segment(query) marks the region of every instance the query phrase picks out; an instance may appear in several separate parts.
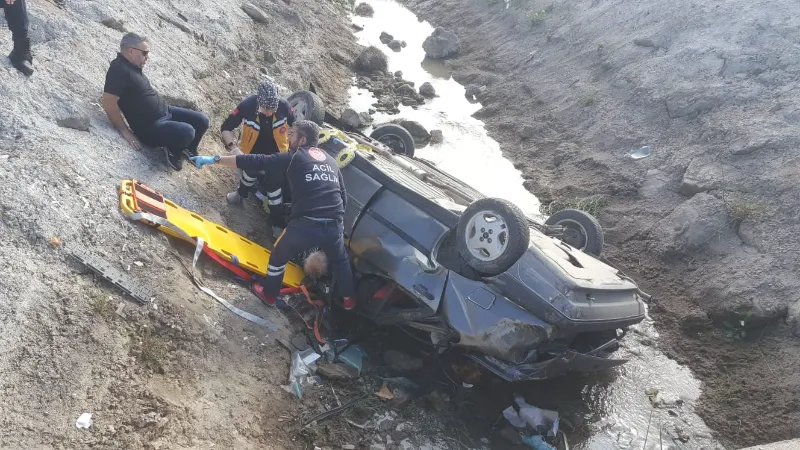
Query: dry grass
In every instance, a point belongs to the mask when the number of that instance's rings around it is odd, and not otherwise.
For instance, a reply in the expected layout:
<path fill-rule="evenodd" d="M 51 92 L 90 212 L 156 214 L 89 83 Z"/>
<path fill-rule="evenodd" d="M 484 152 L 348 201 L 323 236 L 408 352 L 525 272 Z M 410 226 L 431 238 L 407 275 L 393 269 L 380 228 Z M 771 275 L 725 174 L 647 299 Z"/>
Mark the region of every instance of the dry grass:
<path fill-rule="evenodd" d="M 542 208 L 542 213 L 546 215 L 551 215 L 559 211 L 566 209 L 575 209 L 584 211 L 596 217 L 602 209 L 609 205 L 610 201 L 607 196 L 601 195 L 594 195 L 592 196 L 561 201 L 554 201 Z"/>

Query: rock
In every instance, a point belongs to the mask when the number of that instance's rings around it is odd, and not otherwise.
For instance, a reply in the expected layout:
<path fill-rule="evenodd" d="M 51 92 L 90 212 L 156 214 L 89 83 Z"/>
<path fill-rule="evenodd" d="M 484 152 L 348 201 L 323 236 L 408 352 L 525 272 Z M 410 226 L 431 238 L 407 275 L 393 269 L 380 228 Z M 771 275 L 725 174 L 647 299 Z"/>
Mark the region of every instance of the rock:
<path fill-rule="evenodd" d="M 401 47 L 404 48 L 408 45 L 407 44 L 406 41 L 402 40 L 404 41 L 400 41 Z"/>
<path fill-rule="evenodd" d="M 348 126 L 352 128 L 360 128 L 361 124 L 359 114 L 354 110 L 350 108 L 346 108 L 341 114 L 340 118 L 343 123 Z"/>
<path fill-rule="evenodd" d="M 387 44 L 393 40 L 395 40 L 393 36 L 386 32 L 381 32 L 379 38 L 382 44 Z"/>
<path fill-rule="evenodd" d="M 351 444 L 345 444 L 343 445 L 342 446 L 342 450 L 355 450 L 356 448 L 356 446 Z"/>
<path fill-rule="evenodd" d="M 267 64 L 273 64 L 278 61 L 272 51 L 268 50 L 264 52 L 264 59 Z"/>
<path fill-rule="evenodd" d="M 188 34 L 192 35 L 193 33 L 191 29 L 187 26 L 180 22 L 172 18 L 161 13 L 155 14 L 162 20 L 176 27 L 182 31 Z"/>
<path fill-rule="evenodd" d="M 396 88 L 395 93 L 400 96 L 414 97 L 416 93 L 416 92 L 413 87 L 412 87 L 408 84 L 403 84 Z"/>
<path fill-rule="evenodd" d="M 694 158 L 690 163 L 685 172 L 679 189 L 679 193 L 686 196 L 691 196 L 695 194 L 721 188 L 724 172 L 722 168 L 718 163 L 705 160 L 698 158 Z"/>
<path fill-rule="evenodd" d="M 647 171 L 645 180 L 638 192 L 640 196 L 647 198 L 659 198 L 663 196 L 670 180 L 667 174 L 657 169 L 651 169 Z"/>
<path fill-rule="evenodd" d="M 658 46 L 655 42 L 650 39 L 645 39 L 639 38 L 633 40 L 633 44 L 643 47 L 658 48 Z"/>
<path fill-rule="evenodd" d="M 423 367 L 423 363 L 422 359 L 406 354 L 406 353 L 394 350 L 386 350 L 383 355 L 384 361 L 390 368 L 402 372 L 409 372 L 419 370 Z"/>
<path fill-rule="evenodd" d="M 396 52 L 400 51 L 402 49 L 402 45 L 400 41 L 396 40 L 392 40 L 386 45 L 391 49 Z"/>
<path fill-rule="evenodd" d="M 394 77 L 398 78 L 398 79 L 402 78 L 403 74 L 403 72 L 399 70 L 395 72 L 394 73 Z"/>
<path fill-rule="evenodd" d="M 408 438 L 402 440 L 399 444 L 399 446 L 400 450 L 413 450 L 417 448 Z"/>
<path fill-rule="evenodd" d="M 370 5 L 363 2 L 359 4 L 354 8 L 354 14 L 358 16 L 365 17 L 373 17 L 374 13 L 374 8 Z"/>
<path fill-rule="evenodd" d="M 246 14 L 252 18 L 252 20 L 258 23 L 267 23 L 268 17 L 265 12 L 260 9 L 254 5 L 250 3 L 245 4 L 240 7 Z"/>
<path fill-rule="evenodd" d="M 325 364 L 318 364 L 317 373 L 322 377 L 331 380 L 347 381 L 359 378 L 358 371 L 353 367 L 345 364 L 335 363 L 329 363 Z"/>
<path fill-rule="evenodd" d="M 211 76 L 212 74 L 210 70 L 194 70 L 192 74 L 194 79 L 199 80 L 207 78 Z"/>
<path fill-rule="evenodd" d="M 518 133 L 521 138 L 525 140 L 529 139 L 534 137 L 536 133 L 536 128 L 530 125 L 524 125 L 519 131 Z"/>
<path fill-rule="evenodd" d="M 441 27 L 437 27 L 431 35 L 423 41 L 423 47 L 428 57 L 435 59 L 443 59 L 455 55 L 460 49 L 460 40 L 456 34 Z"/>
<path fill-rule="evenodd" d="M 417 104 L 417 100 L 413 98 L 407 97 L 403 97 L 400 102 L 402 105 L 407 106 L 416 106 Z"/>
<path fill-rule="evenodd" d="M 351 24 L 351 28 L 356 32 L 358 32 L 363 31 L 364 27 L 360 25 L 356 24 Z"/>
<path fill-rule="evenodd" d="M 385 54 L 381 50 L 373 46 L 369 46 L 360 53 L 355 62 L 355 68 L 360 71 L 367 72 L 373 72 L 378 71 L 385 72 L 388 67 L 388 60 Z"/>
<path fill-rule="evenodd" d="M 430 82 L 424 82 L 419 88 L 419 94 L 423 96 L 428 98 L 436 96 L 436 92 L 434 87 L 433 86 Z"/>
<path fill-rule="evenodd" d="M 795 336 L 800 337 L 800 301 L 796 301 L 793 305 L 789 307 L 787 315 L 787 322 L 792 331 Z"/>
<path fill-rule="evenodd" d="M 164 94 L 166 95 L 162 95 L 165 102 L 169 105 L 197 111 L 200 109 L 196 101 L 180 97 L 173 96 Z"/>
<path fill-rule="evenodd" d="M 656 238 L 661 249 L 670 253 L 687 254 L 700 249 L 704 247 L 716 238 L 721 238 L 724 232 L 730 232 L 727 220 L 727 211 L 723 201 L 705 193 L 698 193 L 690 199 L 681 204 L 670 214 L 658 222 L 653 229 L 653 233 Z"/>
<path fill-rule="evenodd" d="M 108 18 L 101 21 L 102 24 L 109 28 L 114 29 L 118 31 L 123 33 L 128 32 L 124 25 L 123 21 L 112 18 Z"/>
<path fill-rule="evenodd" d="M 684 91 L 671 94 L 666 100 L 667 111 L 670 118 L 693 117 L 701 113 L 711 109 L 723 103 L 723 97 L 707 91 Z"/>
<path fill-rule="evenodd" d="M 465 87 L 465 96 L 470 99 L 476 99 L 486 90 L 485 86 L 481 86 L 474 84 L 470 84 Z"/>
<path fill-rule="evenodd" d="M 89 131 L 90 125 L 90 119 L 86 116 L 73 116 L 57 120 L 57 125 L 61 127 L 74 129 L 81 131 Z"/>
<path fill-rule="evenodd" d="M 386 446 L 383 444 L 371 444 L 369 448 L 369 450 L 386 450 Z"/>
<path fill-rule="evenodd" d="M 437 129 L 438 130 L 431 130 L 430 133 L 431 138 L 430 139 L 430 144 L 439 144 L 443 142 L 443 133 L 442 131 Z"/>
<path fill-rule="evenodd" d="M 424 147 L 430 140 L 430 134 L 419 122 L 403 119 L 395 119 L 390 122 L 401 125 L 404 128 L 411 134 L 414 139 L 416 148 Z"/>

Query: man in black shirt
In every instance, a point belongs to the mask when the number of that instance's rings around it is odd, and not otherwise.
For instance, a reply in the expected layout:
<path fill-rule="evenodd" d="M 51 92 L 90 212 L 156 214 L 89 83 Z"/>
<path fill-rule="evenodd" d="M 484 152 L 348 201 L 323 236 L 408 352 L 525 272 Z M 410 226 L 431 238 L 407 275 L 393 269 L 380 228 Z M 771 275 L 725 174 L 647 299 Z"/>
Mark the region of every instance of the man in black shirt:
<path fill-rule="evenodd" d="M 355 307 L 353 275 L 344 242 L 343 229 L 343 219 L 347 196 L 343 179 L 335 159 L 317 147 L 320 128 L 313 122 L 304 120 L 297 122 L 288 132 L 290 152 L 265 155 L 199 156 L 190 158 L 198 168 L 218 162 L 225 166 L 250 170 L 264 170 L 267 177 L 286 176 L 293 195 L 293 199 L 289 223 L 277 240 L 269 258 L 267 276 L 263 286 L 258 283 L 253 285 L 254 292 L 267 304 L 276 305 L 287 263 L 295 256 L 314 247 L 322 249 L 330 262 L 339 293 L 343 298 L 343 307 L 349 310 Z"/>
<path fill-rule="evenodd" d="M 26 0 L 0 0 L 0 6 L 4 11 L 5 17 L 9 28 L 12 34 L 12 38 L 14 45 L 12 52 L 8 55 L 13 66 L 22 73 L 27 76 L 33 75 L 34 70 L 32 63 L 32 56 L 30 46 L 30 41 L 28 32 L 29 22 L 26 4 Z"/>
<path fill-rule="evenodd" d="M 161 97 L 153 88 L 142 70 L 148 59 L 150 48 L 148 38 L 133 33 L 127 33 L 122 39 L 118 56 L 111 63 L 106 76 L 103 99 L 103 107 L 110 121 L 135 150 L 141 147 L 139 141 L 151 147 L 164 147 L 168 163 L 175 170 L 181 170 L 182 165 L 181 155 L 196 156 L 199 143 L 209 126 L 209 119 L 205 113 L 167 105 Z M 123 122 L 123 114 L 130 128 Z"/>
<path fill-rule="evenodd" d="M 266 155 L 289 151 L 288 131 L 295 121 L 293 110 L 287 101 L 278 97 L 276 84 L 272 78 L 268 77 L 258 85 L 256 94 L 248 97 L 241 101 L 221 125 L 221 138 L 225 146 L 235 154 L 262 154 Z M 276 238 L 285 226 L 284 215 L 284 201 L 289 199 L 289 193 L 284 191 L 284 177 L 265 177 L 263 171 L 255 171 L 242 170 L 238 189 L 226 195 L 226 199 L 231 204 L 239 204 L 254 191 L 257 198 L 268 205 L 273 234 Z M 241 137 L 238 145 L 232 131 L 241 126 Z"/>

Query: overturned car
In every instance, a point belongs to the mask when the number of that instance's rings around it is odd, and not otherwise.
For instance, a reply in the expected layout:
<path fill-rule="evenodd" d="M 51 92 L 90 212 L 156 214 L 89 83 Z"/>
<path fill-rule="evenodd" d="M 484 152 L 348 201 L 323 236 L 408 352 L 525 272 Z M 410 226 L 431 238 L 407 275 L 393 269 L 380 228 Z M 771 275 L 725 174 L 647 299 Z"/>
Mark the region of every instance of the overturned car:
<path fill-rule="evenodd" d="M 321 124 L 320 147 L 338 159 L 347 188 L 348 199 L 345 219 L 346 241 L 356 274 L 359 305 L 356 310 L 379 325 L 399 325 L 427 335 L 432 345 L 440 349 L 455 347 L 503 379 L 513 381 L 551 378 L 571 371 L 590 371 L 614 367 L 626 361 L 611 357 L 627 327 L 644 320 L 646 296 L 631 279 L 598 258 L 602 247 L 602 230 L 594 218 L 579 210 L 563 210 L 551 216 L 544 225 L 527 218 L 516 205 L 498 198 L 487 198 L 466 184 L 437 169 L 434 164 L 413 156 L 413 138 L 399 125 L 387 124 L 376 127 L 369 137 L 349 129 L 324 112 L 321 100 L 312 92 L 302 90 L 289 97 L 297 116 Z"/>

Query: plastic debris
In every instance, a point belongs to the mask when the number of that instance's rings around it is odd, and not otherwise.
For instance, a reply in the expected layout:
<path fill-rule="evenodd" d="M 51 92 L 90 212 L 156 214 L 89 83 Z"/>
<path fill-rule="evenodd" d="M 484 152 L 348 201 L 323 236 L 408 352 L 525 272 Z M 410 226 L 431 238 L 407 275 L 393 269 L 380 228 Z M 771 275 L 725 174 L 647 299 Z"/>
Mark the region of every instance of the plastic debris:
<path fill-rule="evenodd" d="M 87 429 L 91 427 L 93 423 L 92 417 L 92 413 L 82 413 L 79 417 L 76 422 L 76 427 L 79 428 Z"/>
<path fill-rule="evenodd" d="M 363 360 L 365 353 L 361 347 L 357 345 L 349 345 L 346 340 L 335 341 L 335 346 L 336 350 L 329 348 L 324 351 L 328 360 L 344 363 L 356 369 L 359 376 L 363 366 Z"/>
<path fill-rule="evenodd" d="M 384 382 L 381 388 L 375 395 L 382 399 L 387 400 L 391 400 L 394 398 L 394 394 L 392 392 L 389 388 L 388 383 Z"/>
<path fill-rule="evenodd" d="M 316 369 L 315 362 L 319 359 L 321 355 L 317 354 L 313 349 L 309 348 L 303 351 L 296 351 L 292 352 L 292 363 L 289 376 L 289 385 L 285 389 L 289 392 L 295 395 L 298 399 L 302 399 L 304 387 L 308 385 L 318 385 L 318 378 L 314 376 Z"/>
<path fill-rule="evenodd" d="M 651 146 L 643 146 L 639 148 L 631 151 L 628 155 L 630 158 L 636 160 L 645 158 L 650 156 L 652 151 Z"/>
<path fill-rule="evenodd" d="M 521 438 L 521 442 L 531 448 L 535 450 L 556 450 L 556 447 L 553 446 L 545 441 L 545 439 L 540 435 L 536 435 L 532 436 L 526 436 Z"/>
<path fill-rule="evenodd" d="M 527 404 L 522 396 L 515 396 L 515 401 L 520 408 L 519 417 L 527 423 L 532 429 L 538 429 L 541 427 L 545 427 L 549 428 L 558 418 L 558 414 L 556 411 L 546 410 Z"/>

